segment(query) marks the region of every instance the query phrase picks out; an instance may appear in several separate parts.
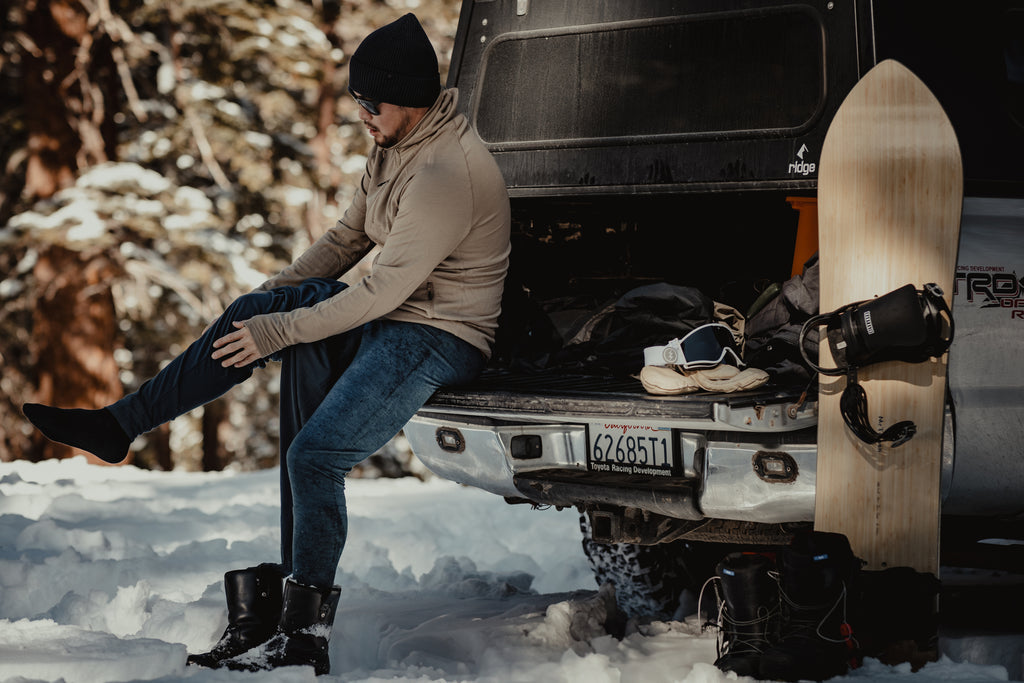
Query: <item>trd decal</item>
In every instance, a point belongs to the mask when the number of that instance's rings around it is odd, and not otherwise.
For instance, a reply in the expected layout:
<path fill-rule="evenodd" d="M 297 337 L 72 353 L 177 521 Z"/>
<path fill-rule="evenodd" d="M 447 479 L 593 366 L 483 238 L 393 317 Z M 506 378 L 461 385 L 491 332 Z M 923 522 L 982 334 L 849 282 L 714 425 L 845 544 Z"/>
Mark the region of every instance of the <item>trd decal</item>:
<path fill-rule="evenodd" d="M 979 308 L 992 308 L 1007 309 L 1011 318 L 1024 320 L 1024 278 L 1019 277 L 1015 271 L 1001 266 L 979 265 L 959 265 L 955 274 L 953 295 L 958 301 L 973 305 Z"/>

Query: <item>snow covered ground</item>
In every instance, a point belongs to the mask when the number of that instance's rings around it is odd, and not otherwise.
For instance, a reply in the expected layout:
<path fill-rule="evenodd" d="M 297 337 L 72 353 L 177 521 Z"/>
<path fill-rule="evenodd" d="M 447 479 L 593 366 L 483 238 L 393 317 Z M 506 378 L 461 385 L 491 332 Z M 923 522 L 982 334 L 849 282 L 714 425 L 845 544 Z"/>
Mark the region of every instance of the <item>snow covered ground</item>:
<path fill-rule="evenodd" d="M 332 673 L 318 680 L 369 681 L 657 682 L 718 683 L 734 680 L 715 669 L 715 638 L 701 632 L 693 619 L 638 625 L 620 642 L 601 630 L 608 597 L 597 591 L 581 549 L 575 513 L 507 505 L 498 497 L 435 479 L 425 482 L 411 479 L 348 481 L 351 536 L 337 579 L 344 591 L 331 645 Z M 89 466 L 82 458 L 59 462 L 0 464 L 0 681 L 57 681 L 89 683 L 145 680 L 205 683 L 236 681 L 314 681 L 311 668 L 295 668 L 254 674 L 185 667 L 186 651 L 205 651 L 219 636 L 226 621 L 221 584 L 223 571 L 277 559 L 277 471 L 203 474 Z M 913 674 L 907 666 L 889 667 L 871 660 L 846 679 L 914 683 L 1008 680 L 1008 671 L 1019 671 L 1021 638 L 993 636 L 944 640 L 944 658 Z"/>

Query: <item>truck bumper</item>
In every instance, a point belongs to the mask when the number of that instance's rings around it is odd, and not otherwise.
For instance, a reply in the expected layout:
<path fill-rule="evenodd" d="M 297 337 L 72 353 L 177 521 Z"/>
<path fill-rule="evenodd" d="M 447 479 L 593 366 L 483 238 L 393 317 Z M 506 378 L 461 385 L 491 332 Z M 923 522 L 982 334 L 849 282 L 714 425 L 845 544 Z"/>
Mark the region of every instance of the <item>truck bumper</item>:
<path fill-rule="evenodd" d="M 638 508 L 669 517 L 687 520 L 708 518 L 775 523 L 813 521 L 816 460 L 813 428 L 780 434 L 674 431 L 683 463 L 682 476 L 649 478 L 589 471 L 587 465 L 587 441 L 585 424 L 517 424 L 468 418 L 419 414 L 405 427 L 405 434 L 415 454 L 438 476 L 512 499 L 561 507 L 599 505 Z"/>

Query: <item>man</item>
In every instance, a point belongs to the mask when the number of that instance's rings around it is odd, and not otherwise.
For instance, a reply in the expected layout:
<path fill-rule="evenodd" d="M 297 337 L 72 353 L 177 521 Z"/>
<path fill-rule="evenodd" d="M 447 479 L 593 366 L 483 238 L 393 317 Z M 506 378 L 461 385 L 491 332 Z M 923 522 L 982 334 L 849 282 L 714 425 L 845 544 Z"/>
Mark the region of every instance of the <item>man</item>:
<path fill-rule="evenodd" d="M 282 562 L 228 572 L 224 577 L 230 625 L 211 652 L 189 656 L 190 664 L 255 669 L 297 664 L 312 665 L 318 674 L 329 671 L 328 640 L 340 591 L 333 582 L 347 533 L 344 481 L 353 467 L 385 444 L 439 387 L 469 381 L 481 371 L 491 351 L 508 264 L 510 216 L 506 187 L 495 162 L 463 116 L 456 113 L 457 91 L 441 89 L 436 54 L 416 17 L 409 14 L 367 36 L 350 59 L 350 91 L 360 105 L 360 117 L 376 143 L 354 200 L 339 222 L 285 270 L 233 304 L 194 344 L 136 392 L 101 410 L 68 410 L 33 404 L 24 405 L 25 414 L 48 438 L 86 450 L 114 463 L 124 459 L 133 438 L 224 393 L 271 359 L 282 361 L 281 432 Z M 376 244 L 382 247 L 367 276 L 350 288 L 337 280 Z"/>

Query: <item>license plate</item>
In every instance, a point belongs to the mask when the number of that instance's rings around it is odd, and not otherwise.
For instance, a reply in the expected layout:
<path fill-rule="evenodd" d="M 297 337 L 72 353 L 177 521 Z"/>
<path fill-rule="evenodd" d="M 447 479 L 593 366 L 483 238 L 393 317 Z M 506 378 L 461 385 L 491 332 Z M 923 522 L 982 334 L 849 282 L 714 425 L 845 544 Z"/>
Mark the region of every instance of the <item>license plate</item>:
<path fill-rule="evenodd" d="M 671 428 L 621 423 L 589 423 L 588 428 L 587 466 L 590 471 L 652 476 L 671 476 L 679 474 L 678 459 L 674 445 Z"/>

